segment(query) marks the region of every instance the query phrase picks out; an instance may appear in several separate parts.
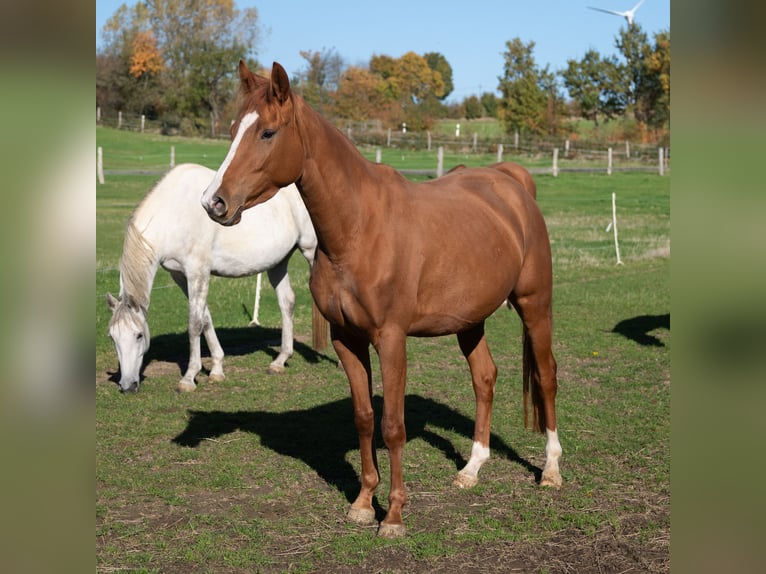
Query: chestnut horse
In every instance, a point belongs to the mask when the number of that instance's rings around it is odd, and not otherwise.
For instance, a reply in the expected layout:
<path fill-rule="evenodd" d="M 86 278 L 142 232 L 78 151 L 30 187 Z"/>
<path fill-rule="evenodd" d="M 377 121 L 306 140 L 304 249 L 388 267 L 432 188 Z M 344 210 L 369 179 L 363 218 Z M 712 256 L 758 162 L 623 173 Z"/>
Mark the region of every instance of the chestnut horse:
<path fill-rule="evenodd" d="M 370 343 L 379 355 L 384 399 L 381 430 L 390 458 L 390 505 L 377 533 L 390 538 L 406 533 L 401 514 L 407 498 L 402 473 L 402 455 L 406 437 L 404 418 L 407 336 L 429 337 L 457 333 L 458 344 L 470 367 L 476 402 L 476 418 L 471 457 L 454 482 L 460 488 L 476 485 L 479 468 L 489 457 L 490 419 L 497 372 L 485 338 L 484 321 L 506 300 L 516 309 L 523 323 L 523 381 L 526 424 L 528 400 L 532 409 L 531 426 L 547 434 L 546 459 L 540 484 L 559 488 L 562 481 L 559 469 L 561 450 L 557 432 L 555 407 L 556 365 L 552 352 L 552 270 L 550 246 L 546 226 L 534 196 L 532 177 L 519 165 L 503 163 L 485 168 L 461 168 L 435 180 L 414 184 L 390 167 L 366 160 L 349 140 L 291 90 L 286 71 L 275 62 L 269 79 L 255 75 L 240 61 L 239 70 L 243 99 L 238 118 L 232 125 L 233 144 L 201 201 L 211 218 L 225 226 L 239 223 L 243 211 L 269 199 L 283 186 L 296 183 L 317 232 L 318 246 L 309 286 L 318 308 L 331 324 L 332 343 L 349 379 L 362 464 L 360 493 L 347 512 L 352 522 L 374 524 L 373 496 L 380 479 L 374 445 Z"/>

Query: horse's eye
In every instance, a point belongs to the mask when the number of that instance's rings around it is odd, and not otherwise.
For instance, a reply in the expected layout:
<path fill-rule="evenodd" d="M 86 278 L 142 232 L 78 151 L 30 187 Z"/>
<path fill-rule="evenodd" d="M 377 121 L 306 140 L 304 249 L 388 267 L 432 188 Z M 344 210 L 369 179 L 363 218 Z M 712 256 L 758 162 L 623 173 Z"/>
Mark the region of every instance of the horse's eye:
<path fill-rule="evenodd" d="M 270 139 L 276 134 L 276 130 L 266 129 L 261 133 L 261 138 L 262 140 L 266 140 Z"/>
<path fill-rule="evenodd" d="M 143 339 L 143 334 L 141 333 L 137 333 L 136 337 L 136 341 L 137 340 L 139 341 Z"/>

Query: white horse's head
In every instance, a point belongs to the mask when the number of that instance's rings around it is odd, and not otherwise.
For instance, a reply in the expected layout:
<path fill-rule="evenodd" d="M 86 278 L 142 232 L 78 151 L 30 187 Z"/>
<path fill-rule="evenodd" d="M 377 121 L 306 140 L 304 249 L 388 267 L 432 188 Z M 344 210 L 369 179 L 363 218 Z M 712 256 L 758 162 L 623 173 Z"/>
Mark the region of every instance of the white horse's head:
<path fill-rule="evenodd" d="M 118 358 L 120 370 L 120 379 L 119 384 L 122 392 L 138 392 L 140 381 L 140 373 L 144 356 L 150 345 L 150 334 L 145 310 L 140 307 L 129 297 L 115 298 L 111 293 L 107 293 L 106 298 L 107 304 L 113 313 L 109 323 L 109 335 L 115 346 Z"/>

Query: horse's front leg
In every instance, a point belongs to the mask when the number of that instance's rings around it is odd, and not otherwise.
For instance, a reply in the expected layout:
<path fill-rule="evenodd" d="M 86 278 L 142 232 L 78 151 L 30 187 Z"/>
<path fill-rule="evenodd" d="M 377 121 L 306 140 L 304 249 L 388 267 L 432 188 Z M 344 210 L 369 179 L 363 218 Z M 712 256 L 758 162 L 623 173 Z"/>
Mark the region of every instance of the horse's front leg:
<path fill-rule="evenodd" d="M 374 413 L 372 405 L 371 372 L 368 340 L 352 335 L 336 325 L 331 325 L 331 335 L 333 346 L 340 360 L 349 381 L 352 399 L 355 425 L 358 433 L 361 459 L 361 486 L 360 493 L 350 507 L 347 515 L 350 520 L 360 525 L 370 525 L 375 523 L 375 512 L 372 505 L 373 495 L 380 481 L 374 442 Z"/>
<path fill-rule="evenodd" d="M 182 378 L 177 385 L 176 389 L 180 392 L 190 392 L 196 390 L 195 378 L 202 368 L 200 339 L 205 323 L 206 298 L 207 296 L 209 275 L 201 274 L 196 274 L 190 277 L 186 277 L 177 271 L 170 274 L 187 296 L 189 304 L 188 321 L 188 333 L 190 350 L 188 366 Z"/>
<path fill-rule="evenodd" d="M 267 370 L 270 373 L 284 373 L 286 361 L 292 356 L 294 341 L 293 325 L 295 297 L 287 272 L 289 257 L 268 271 L 269 280 L 275 290 L 282 320 L 281 337 L 281 345 L 279 354 L 269 366 Z"/>
<path fill-rule="evenodd" d="M 382 331 L 375 344 L 380 360 L 384 398 L 384 404 L 381 429 L 384 441 L 389 452 L 390 464 L 390 482 L 389 509 L 378 531 L 379 536 L 390 538 L 404 536 L 406 532 L 402 517 L 402 510 L 407 500 L 406 490 L 403 479 L 402 459 L 406 436 L 404 417 L 404 401 L 406 382 L 406 334 L 396 329 Z"/>

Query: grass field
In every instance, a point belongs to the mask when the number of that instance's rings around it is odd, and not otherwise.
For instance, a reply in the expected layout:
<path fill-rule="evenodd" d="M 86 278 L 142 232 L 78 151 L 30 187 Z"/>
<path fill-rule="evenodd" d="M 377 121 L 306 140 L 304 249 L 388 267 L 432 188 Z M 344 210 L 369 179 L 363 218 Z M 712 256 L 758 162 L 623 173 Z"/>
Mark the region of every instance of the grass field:
<path fill-rule="evenodd" d="M 499 370 L 492 429 L 492 458 L 482 469 L 478 487 L 458 491 L 450 482 L 469 455 L 475 403 L 469 375 L 454 338 L 410 339 L 406 415 L 408 439 L 403 462 L 410 503 L 404 512 L 409 536 L 395 541 L 377 539 L 374 531 L 346 523 L 345 510 L 358 491 L 359 456 L 347 383 L 331 348 L 318 352 L 310 348 L 310 295 L 307 287 L 308 269 L 300 254 L 292 258 L 289 269 L 296 294 L 296 351 L 284 375 L 265 374 L 279 341 L 279 314 L 272 288 L 263 289 L 260 327 L 248 327 L 256 280 L 212 278 L 209 304 L 225 352 L 226 382 L 209 384 L 203 370 L 196 393 L 178 395 L 174 390 L 188 358 L 185 299 L 164 270 L 157 273 L 149 317 L 152 339 L 139 394 L 121 395 L 113 381 L 118 362 L 106 329 L 109 317 L 103 294 L 118 291 L 123 229 L 130 212 L 158 176 L 109 176 L 97 189 L 96 424 L 96 554 L 98 571 L 173 572 L 669 572 L 670 520 L 670 178 L 638 173 L 537 176 L 538 200 L 547 221 L 554 255 L 555 352 L 559 367 L 558 411 L 564 485 L 560 491 L 543 490 L 534 482 L 544 461 L 544 437 L 524 431 L 521 418 L 520 326 L 515 314 L 502 309 L 487 320 L 487 337 Z M 98 128 L 96 141 L 105 148 L 105 168 L 117 157 L 123 170 L 167 165 L 169 145 L 176 146 L 176 162 L 196 161 L 216 168 L 225 154 L 227 143 L 133 134 Z M 613 191 L 616 195 L 622 265 L 616 266 L 612 232 L 607 233 Z M 388 502 L 388 457 L 379 440 L 382 483 L 377 492 L 381 515 Z M 375 373 L 376 409 L 380 414 L 380 376 Z M 417 168 L 417 156 L 403 162 Z"/>

